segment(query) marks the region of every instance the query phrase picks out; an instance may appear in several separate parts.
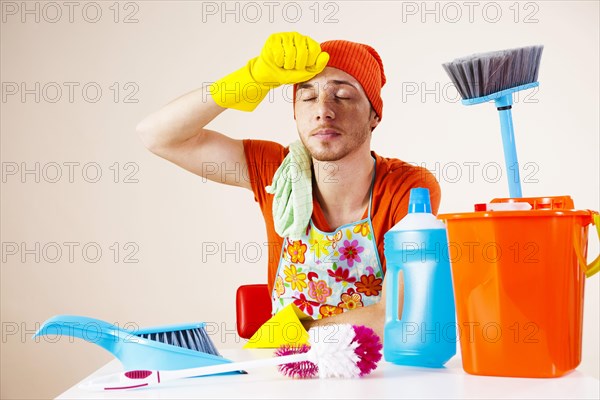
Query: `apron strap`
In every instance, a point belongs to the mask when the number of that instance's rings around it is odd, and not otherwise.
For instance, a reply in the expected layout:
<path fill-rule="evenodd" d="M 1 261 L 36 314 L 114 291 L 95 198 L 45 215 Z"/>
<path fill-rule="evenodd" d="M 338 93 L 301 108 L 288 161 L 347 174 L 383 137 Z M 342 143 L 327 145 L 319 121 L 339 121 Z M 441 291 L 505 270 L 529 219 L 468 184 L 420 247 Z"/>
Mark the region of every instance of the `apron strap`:
<path fill-rule="evenodd" d="M 376 176 L 376 159 L 372 156 L 373 160 L 374 170 L 373 169 L 372 180 L 370 190 L 369 202 L 368 209 L 368 213 L 367 217 L 368 217 L 370 221 L 371 217 L 372 199 L 373 192 L 373 189 Z"/>

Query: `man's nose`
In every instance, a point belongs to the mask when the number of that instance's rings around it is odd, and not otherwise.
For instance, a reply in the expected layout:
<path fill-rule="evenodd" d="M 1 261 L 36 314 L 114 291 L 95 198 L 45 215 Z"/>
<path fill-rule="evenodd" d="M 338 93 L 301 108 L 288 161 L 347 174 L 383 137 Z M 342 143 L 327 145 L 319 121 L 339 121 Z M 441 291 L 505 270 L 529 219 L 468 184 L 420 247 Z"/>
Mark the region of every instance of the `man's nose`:
<path fill-rule="evenodd" d="M 328 119 L 335 119 L 334 102 L 333 97 L 326 94 L 322 94 L 324 95 L 319 96 L 316 107 L 315 114 L 317 120 Z"/>

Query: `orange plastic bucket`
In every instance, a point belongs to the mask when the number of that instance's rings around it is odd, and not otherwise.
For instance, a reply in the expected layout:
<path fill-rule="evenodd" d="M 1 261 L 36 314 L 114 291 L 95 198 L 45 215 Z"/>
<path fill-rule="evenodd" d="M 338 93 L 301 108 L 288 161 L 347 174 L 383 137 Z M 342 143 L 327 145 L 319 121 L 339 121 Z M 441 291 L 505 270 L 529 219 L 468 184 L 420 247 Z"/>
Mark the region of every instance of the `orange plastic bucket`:
<path fill-rule="evenodd" d="M 583 305 L 586 270 L 590 276 L 598 267 L 600 257 L 588 266 L 585 260 L 587 252 L 588 225 L 598 219 L 598 212 L 574 210 L 570 196 L 550 198 L 495 199 L 491 202 L 529 202 L 534 209 L 527 211 L 489 211 L 438 215 L 447 223 L 449 246 L 463 366 L 466 373 L 482 375 L 530 377 L 558 377 L 577 367 L 581 360 Z"/>

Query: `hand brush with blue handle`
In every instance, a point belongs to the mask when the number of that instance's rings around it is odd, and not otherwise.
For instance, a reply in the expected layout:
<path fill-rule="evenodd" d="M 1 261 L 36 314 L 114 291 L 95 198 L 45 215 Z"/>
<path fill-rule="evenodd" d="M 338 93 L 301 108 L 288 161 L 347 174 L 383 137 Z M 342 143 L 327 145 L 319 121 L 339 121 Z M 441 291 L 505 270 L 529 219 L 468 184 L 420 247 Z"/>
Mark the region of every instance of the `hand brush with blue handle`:
<path fill-rule="evenodd" d="M 522 198 L 520 177 L 515 142 L 511 110 L 513 102 L 513 93 L 538 86 L 537 78 L 543 47 L 541 45 L 470 55 L 442 65 L 452 80 L 462 98 L 462 103 L 466 105 L 479 104 L 493 100 L 499 112 L 505 160 L 509 182 L 509 188 L 510 198 Z M 514 176 L 512 180 L 509 173 L 512 169 Z"/>

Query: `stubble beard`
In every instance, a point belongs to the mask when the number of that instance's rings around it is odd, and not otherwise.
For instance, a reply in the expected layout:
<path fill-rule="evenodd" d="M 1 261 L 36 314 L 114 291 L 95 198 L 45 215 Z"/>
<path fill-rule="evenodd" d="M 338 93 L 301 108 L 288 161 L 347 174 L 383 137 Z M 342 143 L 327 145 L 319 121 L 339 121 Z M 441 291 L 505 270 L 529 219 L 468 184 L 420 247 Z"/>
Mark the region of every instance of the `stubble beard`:
<path fill-rule="evenodd" d="M 365 127 L 358 130 L 356 137 L 352 140 L 345 141 L 341 147 L 336 149 L 337 144 L 324 142 L 319 146 L 310 145 L 301 135 L 301 140 L 313 158 L 318 161 L 323 162 L 333 162 L 341 160 L 362 146 L 371 135 L 371 131 L 369 127 Z"/>

